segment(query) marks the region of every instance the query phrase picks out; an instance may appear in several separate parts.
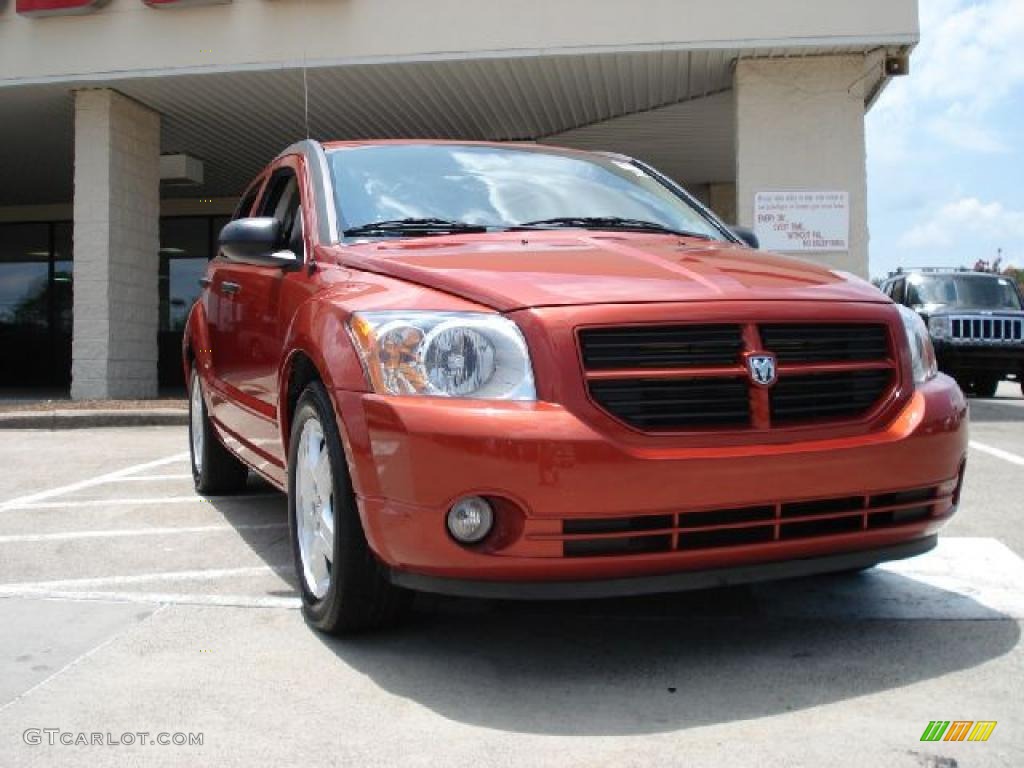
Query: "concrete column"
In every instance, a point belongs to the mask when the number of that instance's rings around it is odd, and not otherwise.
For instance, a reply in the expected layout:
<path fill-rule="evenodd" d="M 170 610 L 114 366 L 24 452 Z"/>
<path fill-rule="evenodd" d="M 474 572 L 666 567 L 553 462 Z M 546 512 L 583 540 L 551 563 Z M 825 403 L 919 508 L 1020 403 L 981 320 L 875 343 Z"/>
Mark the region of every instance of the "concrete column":
<path fill-rule="evenodd" d="M 864 57 L 859 55 L 788 59 L 742 59 L 737 62 L 734 79 L 737 149 L 737 208 L 739 224 L 753 227 L 755 192 L 762 191 L 795 190 L 848 191 L 850 203 L 850 250 L 845 252 L 803 253 L 799 256 L 866 277 L 868 273 L 868 238 L 866 204 L 866 165 L 864 127 Z"/>
<path fill-rule="evenodd" d="M 731 182 L 709 183 L 709 207 L 727 224 L 737 224 L 736 199 L 736 184 Z"/>
<path fill-rule="evenodd" d="M 74 294 L 72 399 L 156 397 L 157 391 L 158 273 L 160 115 L 111 89 L 94 89 L 75 92 L 74 239 Z"/>

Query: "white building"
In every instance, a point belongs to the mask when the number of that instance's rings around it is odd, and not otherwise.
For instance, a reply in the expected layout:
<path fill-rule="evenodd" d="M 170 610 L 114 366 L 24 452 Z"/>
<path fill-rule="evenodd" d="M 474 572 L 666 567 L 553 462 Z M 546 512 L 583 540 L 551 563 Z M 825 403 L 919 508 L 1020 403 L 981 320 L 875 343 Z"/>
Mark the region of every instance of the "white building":
<path fill-rule="evenodd" d="M 919 36 L 916 0 L 717 0 L 519 0 L 513 3 L 455 0 L 0 0 L 0 343 L 4 351 L 0 386 L 68 385 L 74 397 L 145 397 L 180 379 L 180 327 L 220 224 L 248 180 L 274 155 L 297 138 L 422 137 L 537 141 L 622 152 L 646 160 L 686 185 L 727 220 L 752 227 L 759 192 L 840 192 L 837 210 L 802 223 L 829 230 L 818 240 L 791 240 L 804 257 L 867 275 L 867 247 L 864 115 Z"/>

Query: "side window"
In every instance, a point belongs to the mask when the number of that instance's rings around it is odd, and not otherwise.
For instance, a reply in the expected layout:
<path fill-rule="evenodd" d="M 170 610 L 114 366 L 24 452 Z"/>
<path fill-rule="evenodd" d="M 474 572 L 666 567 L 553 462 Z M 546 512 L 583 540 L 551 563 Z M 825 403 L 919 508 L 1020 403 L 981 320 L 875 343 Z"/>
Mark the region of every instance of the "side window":
<path fill-rule="evenodd" d="M 282 238 L 287 247 L 294 251 L 300 258 L 304 257 L 303 225 L 301 210 L 301 196 L 298 189 L 297 177 L 291 168 L 277 170 L 272 176 L 266 188 L 266 193 L 259 205 L 259 215 L 274 218 L 281 223 Z"/>
<path fill-rule="evenodd" d="M 254 183 L 244 196 L 240 200 L 232 216 L 232 220 L 238 219 L 248 216 L 253 207 L 261 185 L 258 183 Z"/>
<path fill-rule="evenodd" d="M 904 285 L 905 281 L 902 278 L 893 282 L 890 291 L 890 295 L 893 300 L 898 303 L 904 303 Z"/>

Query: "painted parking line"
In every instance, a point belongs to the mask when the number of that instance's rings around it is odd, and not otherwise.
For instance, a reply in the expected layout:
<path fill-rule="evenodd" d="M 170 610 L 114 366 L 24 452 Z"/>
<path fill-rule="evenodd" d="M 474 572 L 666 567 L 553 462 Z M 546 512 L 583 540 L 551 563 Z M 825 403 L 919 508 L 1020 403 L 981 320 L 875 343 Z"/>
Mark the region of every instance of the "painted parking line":
<path fill-rule="evenodd" d="M 108 483 L 131 482 L 170 481 L 185 480 L 193 480 L 193 475 L 184 473 L 182 474 L 144 475 L 122 477 L 107 481 Z"/>
<path fill-rule="evenodd" d="M 156 505 L 173 504 L 253 501 L 263 499 L 281 500 L 281 495 L 268 493 L 207 497 L 194 494 L 177 496 L 74 500 L 19 503 L 10 503 L 3 507 L 0 511 L 18 510 L 71 509 L 71 508 Z"/>
<path fill-rule="evenodd" d="M 264 565 L 246 567 L 177 571 L 83 578 L 0 584 L 0 594 L 26 594 L 33 591 L 64 588 L 125 585 L 161 581 L 207 581 L 236 576 L 244 576 L 291 570 L 291 565 Z"/>
<path fill-rule="evenodd" d="M 916 558 L 884 564 L 861 575 L 844 577 L 815 577 L 754 585 L 750 588 L 759 616 L 772 618 L 795 618 L 813 620 L 1024 620 L 1024 561 L 1001 542 L 991 538 L 941 538 L 937 549 Z M 261 594 L 225 594 L 173 591 L 136 591 L 130 588 L 156 582 L 213 582 L 225 578 L 292 572 L 292 566 L 269 566 L 168 572 L 0 585 L 0 597 L 8 596 L 84 600 L 274 608 L 297 608 L 300 602 L 297 597 Z M 660 612 L 645 618 L 656 620 L 680 618 Z"/>
<path fill-rule="evenodd" d="M 115 471 L 76 482 L 8 500 L 0 504 L 0 512 L 27 504 L 37 502 L 116 480 L 151 469 L 179 462 L 190 457 L 186 451 L 155 460 L 126 467 Z"/>
<path fill-rule="evenodd" d="M 969 441 L 970 448 L 995 457 L 1019 466 L 1024 466 L 1024 457 L 1008 451 L 973 440 Z"/>
<path fill-rule="evenodd" d="M 143 536 L 163 536 L 179 534 L 209 533 L 282 528 L 287 527 L 287 523 L 277 523 L 197 526 L 185 527 L 101 530 L 97 531 L 70 531 L 40 534 L 28 534 L 0 535 L 0 544 L 41 542 L 101 538 L 113 538 Z"/>
<path fill-rule="evenodd" d="M 44 599 L 55 599 L 163 604 L 202 605 L 241 607 L 295 609 L 301 606 L 300 598 L 287 596 L 137 591 L 128 591 L 123 588 L 131 585 L 158 582 L 201 581 L 214 581 L 232 577 L 260 575 L 292 571 L 292 565 L 266 565 L 246 567 L 166 572 L 17 583 L 0 585 L 0 597 L 32 597 Z M 103 587 L 115 587 L 104 591 Z"/>
<path fill-rule="evenodd" d="M 288 597 L 268 595 L 211 594 L 193 593 L 98 591 L 54 590 L 39 590 L 22 596 L 44 599 L 155 604 L 166 606 L 171 605 L 185 605 L 254 608 L 272 608 L 293 610 L 301 608 L 301 599 L 297 597 Z M 3 596 L 3 588 L 0 588 L 0 596 Z"/>
<path fill-rule="evenodd" d="M 923 620 L 969 620 L 1024 619 L 1024 560 L 1000 541 L 993 538 L 940 537 L 937 548 L 924 555 L 883 564 L 860 575 L 841 578 L 816 578 L 762 585 L 756 588 L 758 606 L 766 615 L 801 618 Z"/>

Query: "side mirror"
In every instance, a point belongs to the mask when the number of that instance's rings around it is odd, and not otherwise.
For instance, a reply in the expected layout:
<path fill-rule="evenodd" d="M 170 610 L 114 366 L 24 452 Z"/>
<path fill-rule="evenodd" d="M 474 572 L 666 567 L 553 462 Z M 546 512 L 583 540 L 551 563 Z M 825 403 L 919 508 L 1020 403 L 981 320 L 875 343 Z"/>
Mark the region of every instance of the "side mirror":
<path fill-rule="evenodd" d="M 730 229 L 731 233 L 737 237 L 753 249 L 759 249 L 759 239 L 752 229 L 740 226 L 731 226 Z"/>
<path fill-rule="evenodd" d="M 286 245 L 282 243 L 279 221 L 269 217 L 243 218 L 229 222 L 220 232 L 219 245 L 222 252 L 229 260 L 263 266 L 272 266 L 284 269 L 299 265 L 299 259 L 293 251 L 285 249 Z"/>

